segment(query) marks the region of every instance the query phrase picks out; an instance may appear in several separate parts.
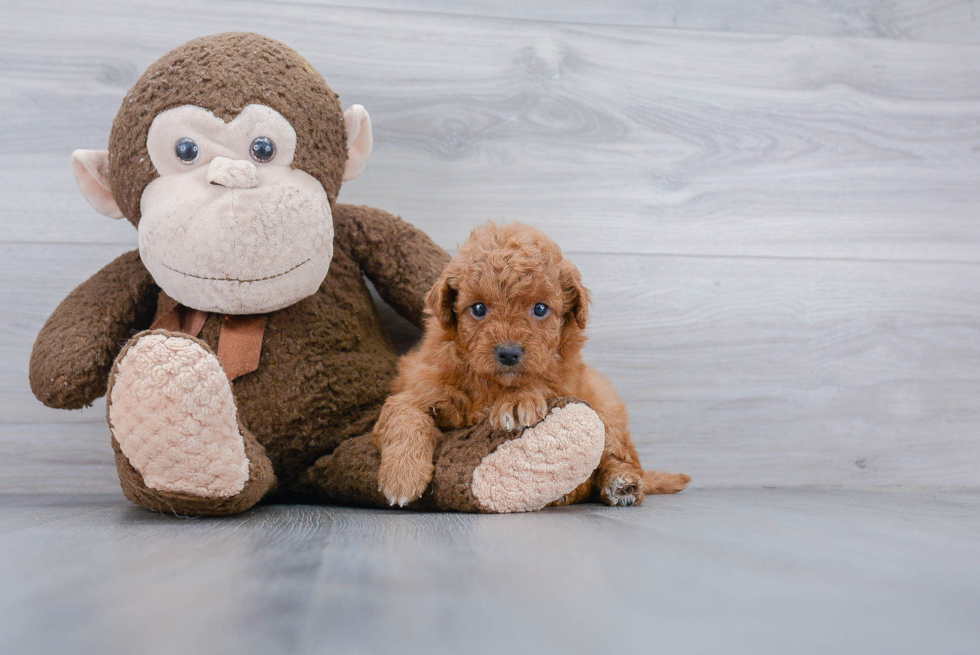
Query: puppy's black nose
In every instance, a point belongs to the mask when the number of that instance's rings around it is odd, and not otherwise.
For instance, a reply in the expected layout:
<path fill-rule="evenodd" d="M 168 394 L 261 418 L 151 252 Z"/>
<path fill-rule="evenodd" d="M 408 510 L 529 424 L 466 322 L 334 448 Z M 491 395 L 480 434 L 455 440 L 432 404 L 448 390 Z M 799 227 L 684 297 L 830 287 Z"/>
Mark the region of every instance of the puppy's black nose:
<path fill-rule="evenodd" d="M 524 353 L 524 349 L 520 345 L 512 344 L 502 344 L 497 347 L 494 352 L 499 363 L 505 366 L 513 366 L 519 363 Z"/>

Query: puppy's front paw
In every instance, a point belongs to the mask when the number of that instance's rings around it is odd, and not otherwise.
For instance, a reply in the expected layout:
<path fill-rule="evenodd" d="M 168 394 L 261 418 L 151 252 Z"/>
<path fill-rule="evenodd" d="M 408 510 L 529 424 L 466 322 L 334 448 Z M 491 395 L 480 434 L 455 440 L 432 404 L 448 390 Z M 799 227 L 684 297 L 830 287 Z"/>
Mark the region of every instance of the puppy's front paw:
<path fill-rule="evenodd" d="M 607 478 L 601 489 L 600 496 L 604 503 L 611 506 L 630 506 L 642 503 L 644 497 L 642 476 L 631 473 L 621 473 Z"/>
<path fill-rule="evenodd" d="M 534 394 L 520 398 L 517 403 L 515 408 L 515 412 L 518 424 L 522 427 L 529 427 L 535 425 L 546 417 L 548 413 L 548 403 L 542 395 Z"/>
<path fill-rule="evenodd" d="M 515 399 L 511 398 L 496 404 L 491 411 L 489 421 L 492 428 L 513 431 L 535 425 L 545 418 L 549 412 L 547 402 L 541 394 L 528 394 Z"/>
<path fill-rule="evenodd" d="M 488 422 L 493 430 L 504 430 L 509 432 L 517 429 L 518 425 L 515 419 L 515 408 L 512 402 L 497 403 L 492 409 L 488 418 Z"/>
<path fill-rule="evenodd" d="M 379 470 L 379 488 L 388 501 L 389 505 L 403 507 L 416 500 L 422 496 L 432 479 L 434 468 L 432 464 L 424 465 L 410 461 L 400 461 L 392 457 L 383 458 Z"/>

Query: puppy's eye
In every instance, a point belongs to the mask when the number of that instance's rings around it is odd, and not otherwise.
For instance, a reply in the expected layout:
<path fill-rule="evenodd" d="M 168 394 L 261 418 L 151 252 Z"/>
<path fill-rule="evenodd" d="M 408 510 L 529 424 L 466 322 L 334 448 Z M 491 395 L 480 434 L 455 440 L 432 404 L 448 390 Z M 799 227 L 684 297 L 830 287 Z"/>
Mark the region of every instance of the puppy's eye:
<path fill-rule="evenodd" d="M 199 148 L 194 140 L 185 137 L 178 140 L 175 146 L 175 154 L 180 161 L 185 164 L 193 164 L 197 159 L 199 155 Z"/>
<path fill-rule="evenodd" d="M 472 315 L 476 318 L 482 318 L 486 316 L 487 312 L 487 306 L 483 303 L 475 303 L 469 308 Z"/>
<path fill-rule="evenodd" d="M 543 318 L 547 316 L 550 312 L 550 308 L 543 303 L 536 303 L 533 308 L 533 315 L 538 318 Z"/>
<path fill-rule="evenodd" d="M 249 150 L 253 160 L 260 163 L 268 163 L 273 159 L 276 153 L 276 148 L 274 143 L 269 137 L 257 137 L 251 142 Z"/>

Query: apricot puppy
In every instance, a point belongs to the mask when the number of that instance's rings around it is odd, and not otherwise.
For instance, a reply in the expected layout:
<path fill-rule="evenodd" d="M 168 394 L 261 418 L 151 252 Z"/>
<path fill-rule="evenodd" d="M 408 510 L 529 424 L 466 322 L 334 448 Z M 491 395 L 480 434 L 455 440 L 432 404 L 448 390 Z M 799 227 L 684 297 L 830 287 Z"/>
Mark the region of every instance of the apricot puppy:
<path fill-rule="evenodd" d="M 548 399 L 572 395 L 588 402 L 604 423 L 606 435 L 601 462 L 592 477 L 554 505 L 598 499 L 609 505 L 641 504 L 645 494 L 677 493 L 691 480 L 687 475 L 643 470 L 630 436 L 626 408 L 609 381 L 581 359 L 590 299 L 576 267 L 563 256 L 557 244 L 537 229 L 517 223 L 501 226 L 491 223 L 475 229 L 426 298 L 427 328 L 420 346 L 400 360 L 399 373 L 373 433 L 382 458 L 379 474 L 380 488 L 391 504 L 405 505 L 421 496 L 433 477 L 433 452 L 441 431 L 489 422 L 491 427 L 514 431 L 536 424 L 547 416 Z"/>

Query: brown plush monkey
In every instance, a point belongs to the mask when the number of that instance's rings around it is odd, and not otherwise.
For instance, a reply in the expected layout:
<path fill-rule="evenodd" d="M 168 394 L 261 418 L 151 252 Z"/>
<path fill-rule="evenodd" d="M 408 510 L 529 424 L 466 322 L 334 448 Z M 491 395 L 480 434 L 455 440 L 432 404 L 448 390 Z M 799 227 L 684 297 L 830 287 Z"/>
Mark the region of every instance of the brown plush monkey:
<path fill-rule="evenodd" d="M 396 370 L 396 356 L 361 276 L 367 276 L 387 302 L 416 325 L 421 323 L 424 297 L 450 258 L 422 232 L 385 211 L 336 203 L 342 182 L 360 175 L 373 145 L 368 112 L 356 104 L 343 113 L 338 97 L 306 60 L 281 43 L 254 34 L 230 33 L 193 40 L 153 63 L 126 96 L 112 126 L 108 151 L 75 151 L 71 164 L 80 188 L 93 207 L 109 217 L 126 218 L 138 229 L 139 249 L 119 257 L 72 292 L 49 318 L 35 343 L 29 376 L 35 396 L 51 407 L 75 409 L 107 394 L 107 415 L 122 488 L 127 498 L 151 510 L 203 515 L 241 513 L 278 490 L 316 494 L 329 501 L 373 505 L 389 504 L 377 490 L 377 454 L 369 437 Z M 582 425 L 547 423 L 517 434 L 494 433 L 482 426 L 444 435 L 431 488 L 417 506 L 468 511 L 508 511 L 540 508 L 576 487 L 596 466 L 587 447 L 557 453 L 535 468 L 493 455 L 505 441 L 554 444 L 555 434 L 593 445 L 603 437 L 588 429 L 591 411 L 580 405 Z M 474 474 L 492 480 L 478 498 L 470 489 Z"/>

